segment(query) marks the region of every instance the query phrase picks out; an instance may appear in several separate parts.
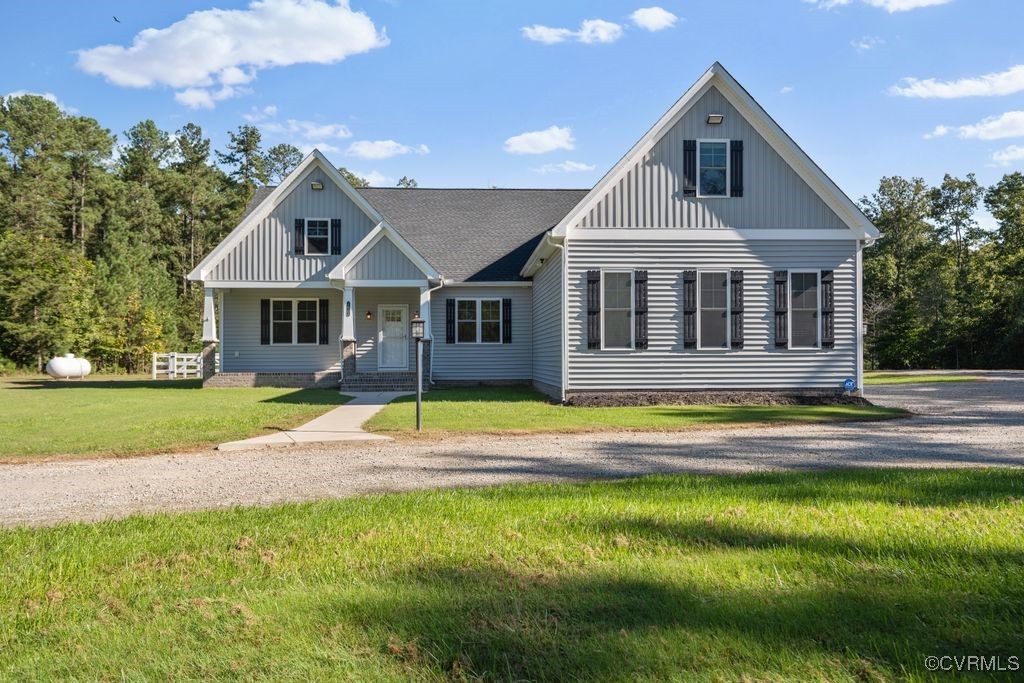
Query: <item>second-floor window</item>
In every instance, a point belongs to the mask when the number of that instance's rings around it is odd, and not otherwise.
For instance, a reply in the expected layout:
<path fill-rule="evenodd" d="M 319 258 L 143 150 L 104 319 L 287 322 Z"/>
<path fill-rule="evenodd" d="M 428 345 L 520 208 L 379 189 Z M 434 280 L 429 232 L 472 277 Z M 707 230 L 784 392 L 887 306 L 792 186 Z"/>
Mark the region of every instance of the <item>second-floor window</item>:
<path fill-rule="evenodd" d="M 702 140 L 698 142 L 698 161 L 699 197 L 728 197 L 728 141 Z"/>
<path fill-rule="evenodd" d="M 305 255 L 328 255 L 330 246 L 330 240 L 329 219 L 307 219 L 306 223 L 305 238 L 306 239 L 305 250 Z"/>

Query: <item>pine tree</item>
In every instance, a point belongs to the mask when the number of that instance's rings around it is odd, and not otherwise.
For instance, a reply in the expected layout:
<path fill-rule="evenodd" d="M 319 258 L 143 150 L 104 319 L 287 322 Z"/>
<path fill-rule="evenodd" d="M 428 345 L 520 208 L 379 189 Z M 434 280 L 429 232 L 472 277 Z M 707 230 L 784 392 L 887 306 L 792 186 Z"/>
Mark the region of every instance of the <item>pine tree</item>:
<path fill-rule="evenodd" d="M 217 152 L 218 162 L 230 167 L 229 176 L 245 187 L 247 199 L 252 196 L 254 188 L 258 185 L 262 185 L 268 183 L 267 158 L 261 148 L 261 132 L 253 125 L 241 125 L 236 132 L 228 132 L 230 141 L 225 152 Z"/>
<path fill-rule="evenodd" d="M 300 150 L 295 146 L 285 143 L 281 143 L 270 148 L 267 153 L 267 170 L 269 178 L 273 181 L 279 183 L 293 170 L 301 163 L 303 156 Z"/>

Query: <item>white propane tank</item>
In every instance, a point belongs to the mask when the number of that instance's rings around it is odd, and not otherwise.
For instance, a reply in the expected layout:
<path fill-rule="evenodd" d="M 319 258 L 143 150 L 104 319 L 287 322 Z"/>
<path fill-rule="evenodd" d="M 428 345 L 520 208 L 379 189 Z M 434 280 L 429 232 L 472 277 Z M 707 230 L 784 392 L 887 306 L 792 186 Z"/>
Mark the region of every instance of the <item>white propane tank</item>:
<path fill-rule="evenodd" d="M 49 360 L 45 369 L 48 375 L 55 379 L 70 379 L 74 378 L 79 379 L 83 378 L 90 374 L 91 370 L 91 365 L 89 361 L 83 358 L 78 358 L 73 354 L 69 353 L 61 357 L 55 357 Z"/>

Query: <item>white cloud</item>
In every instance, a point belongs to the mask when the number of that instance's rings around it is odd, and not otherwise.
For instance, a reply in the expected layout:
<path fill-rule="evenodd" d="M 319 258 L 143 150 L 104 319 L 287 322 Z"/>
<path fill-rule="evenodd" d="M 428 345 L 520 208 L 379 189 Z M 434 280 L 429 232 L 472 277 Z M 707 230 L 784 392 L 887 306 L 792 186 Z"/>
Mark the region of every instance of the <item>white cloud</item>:
<path fill-rule="evenodd" d="M 535 169 L 535 171 L 542 174 L 579 172 L 592 171 L 596 168 L 594 165 L 569 160 L 559 163 L 549 163 Z"/>
<path fill-rule="evenodd" d="M 1012 145 L 996 152 L 992 156 L 992 160 L 997 164 L 1001 166 L 1009 166 L 1015 162 L 1024 161 L 1024 146 Z"/>
<path fill-rule="evenodd" d="M 899 85 L 890 86 L 889 93 L 907 97 L 950 99 L 973 96 L 989 96 L 1008 95 L 1024 91 L 1024 65 L 1016 65 L 1004 71 L 950 81 L 940 81 L 932 79 L 903 78 Z"/>
<path fill-rule="evenodd" d="M 862 0 L 865 4 L 886 10 L 889 13 L 893 13 L 946 4 L 953 0 Z M 830 9 L 851 4 L 853 0 L 805 0 L 803 1 L 812 4 L 821 9 Z"/>
<path fill-rule="evenodd" d="M 652 32 L 663 30 L 674 26 L 677 21 L 678 17 L 674 14 L 660 7 L 654 6 L 655 7 L 640 8 L 633 12 L 630 16 L 633 23 L 639 27 Z"/>
<path fill-rule="evenodd" d="M 321 141 L 316 143 L 303 143 L 296 146 L 302 153 L 304 157 L 315 149 L 319 150 L 322 154 L 339 154 L 343 151 L 340 148 L 328 142 Z"/>
<path fill-rule="evenodd" d="M 388 39 L 365 13 L 351 10 L 348 0 L 339 0 L 331 4 L 322 0 L 255 0 L 244 10 L 209 9 L 190 13 L 183 19 L 165 28 L 149 28 L 137 33 L 130 46 L 107 44 L 78 52 L 77 66 L 87 73 L 102 76 L 115 85 L 139 88 L 163 86 L 175 89 L 177 101 L 192 108 L 213 107 L 216 102 L 247 92 L 242 86 L 252 82 L 260 70 L 303 63 L 332 64 L 350 56 L 388 45 Z"/>
<path fill-rule="evenodd" d="M 932 132 L 928 133 L 923 136 L 924 139 L 932 139 L 942 137 L 946 135 L 953 130 L 951 127 L 944 125 L 937 125 Z"/>
<path fill-rule="evenodd" d="M 561 127 L 553 125 L 546 129 L 538 131 L 527 132 L 508 138 L 504 144 L 504 151 L 513 154 L 541 154 L 560 149 L 567 150 L 574 150 L 574 140 L 570 127 Z"/>
<path fill-rule="evenodd" d="M 423 144 L 413 147 L 391 140 L 370 141 L 362 140 L 351 143 L 346 151 L 346 155 L 369 159 L 385 159 L 410 153 L 425 154 L 429 153 L 429 148 Z"/>
<path fill-rule="evenodd" d="M 885 43 L 884 39 L 877 36 L 866 35 L 858 39 L 850 41 L 850 45 L 859 52 L 866 52 L 882 45 Z"/>
<path fill-rule="evenodd" d="M 789 85 L 787 85 L 782 87 L 778 92 L 782 95 L 786 95 L 791 93 L 794 91 L 794 87 Z"/>
<path fill-rule="evenodd" d="M 58 99 L 54 93 L 50 92 L 35 92 L 24 90 L 18 90 L 7 93 L 4 98 L 14 98 L 26 95 L 33 95 L 38 96 L 55 104 L 64 113 L 73 115 L 78 113 L 77 109 L 66 105 Z"/>
<path fill-rule="evenodd" d="M 395 179 L 385 175 L 375 170 L 367 173 L 354 170 L 351 172 L 364 179 L 372 186 L 389 186 L 395 184 Z"/>
<path fill-rule="evenodd" d="M 288 119 L 284 122 L 271 121 L 262 125 L 263 131 L 282 136 L 298 136 L 307 140 L 351 137 L 352 134 L 348 127 L 343 124 L 331 123 L 323 123 L 305 120 Z"/>
<path fill-rule="evenodd" d="M 623 35 L 622 25 L 600 19 L 589 19 L 582 21 L 579 28 L 576 32 L 566 28 L 550 27 L 538 24 L 521 28 L 523 36 L 527 39 L 548 44 L 554 44 L 572 40 L 587 44 L 598 43 L 613 43 Z"/>
<path fill-rule="evenodd" d="M 269 119 L 273 119 L 277 116 L 278 110 L 277 106 L 273 105 L 268 105 L 262 108 L 252 107 L 250 111 L 242 115 L 245 120 L 252 123 L 257 123 Z"/>

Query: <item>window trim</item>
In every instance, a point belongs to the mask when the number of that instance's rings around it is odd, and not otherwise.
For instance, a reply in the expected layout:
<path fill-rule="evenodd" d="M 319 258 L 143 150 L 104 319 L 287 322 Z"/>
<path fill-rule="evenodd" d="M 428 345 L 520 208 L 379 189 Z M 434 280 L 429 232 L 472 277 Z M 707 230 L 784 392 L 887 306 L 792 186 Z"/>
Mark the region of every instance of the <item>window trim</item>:
<path fill-rule="evenodd" d="M 318 345 L 320 324 L 319 313 L 319 300 L 314 298 L 271 298 L 270 331 L 270 345 L 277 346 L 281 346 L 300 345 L 305 346 Z M 313 342 L 298 342 L 298 301 L 314 302 L 314 309 L 316 312 L 316 321 L 315 321 L 317 333 Z M 274 340 L 274 322 L 273 308 L 274 302 L 284 301 L 291 302 L 291 342 L 279 342 Z"/>
<path fill-rule="evenodd" d="M 474 344 L 481 345 L 499 345 L 503 343 L 504 335 L 504 317 L 502 311 L 502 301 L 501 297 L 455 297 L 455 343 L 458 344 L 470 345 Z M 464 301 L 473 301 L 476 305 L 476 339 L 472 342 L 459 340 L 459 304 Z M 483 341 L 482 336 L 482 302 L 489 301 L 497 302 L 498 306 L 498 318 L 499 332 L 497 341 L 491 342 Z"/>
<path fill-rule="evenodd" d="M 821 350 L 822 335 L 821 330 L 821 270 L 805 269 L 792 270 L 788 271 L 787 294 L 787 321 L 788 343 L 786 350 L 797 350 L 801 351 L 816 350 Z M 796 346 L 793 333 L 792 323 L 793 301 L 793 274 L 815 274 L 817 283 L 816 292 L 817 296 L 816 321 L 816 346 Z"/>
<path fill-rule="evenodd" d="M 720 270 L 713 268 L 697 269 L 697 345 L 696 350 L 719 351 L 731 351 L 731 323 L 732 303 L 730 273 L 729 269 Z M 702 336 L 702 297 L 701 276 L 706 273 L 711 274 L 724 274 L 726 281 L 725 289 L 726 293 L 726 346 L 704 346 Z"/>
<path fill-rule="evenodd" d="M 697 139 L 696 162 L 696 197 L 710 199 L 725 199 L 731 197 L 731 144 L 729 139 L 706 138 L 708 139 Z M 705 143 L 724 143 L 726 147 L 725 155 L 726 159 L 725 170 L 725 190 L 724 194 L 718 195 L 706 195 L 701 193 L 701 145 Z"/>
<path fill-rule="evenodd" d="M 632 351 L 636 349 L 635 330 L 635 269 L 611 268 L 607 269 L 601 268 L 600 289 L 601 302 L 600 313 L 601 337 L 601 351 Z M 629 320 L 630 342 L 628 347 L 606 347 L 607 336 L 605 326 L 605 312 L 607 308 L 607 298 L 605 294 L 605 274 L 620 274 L 628 273 L 630 277 L 630 297 Z"/>
<path fill-rule="evenodd" d="M 314 217 L 305 218 L 303 234 L 304 242 L 304 256 L 329 256 L 331 253 L 331 239 L 330 218 Z M 325 252 L 321 253 L 310 253 L 309 246 L 309 225 L 310 221 L 325 221 L 327 228 L 327 248 Z"/>

